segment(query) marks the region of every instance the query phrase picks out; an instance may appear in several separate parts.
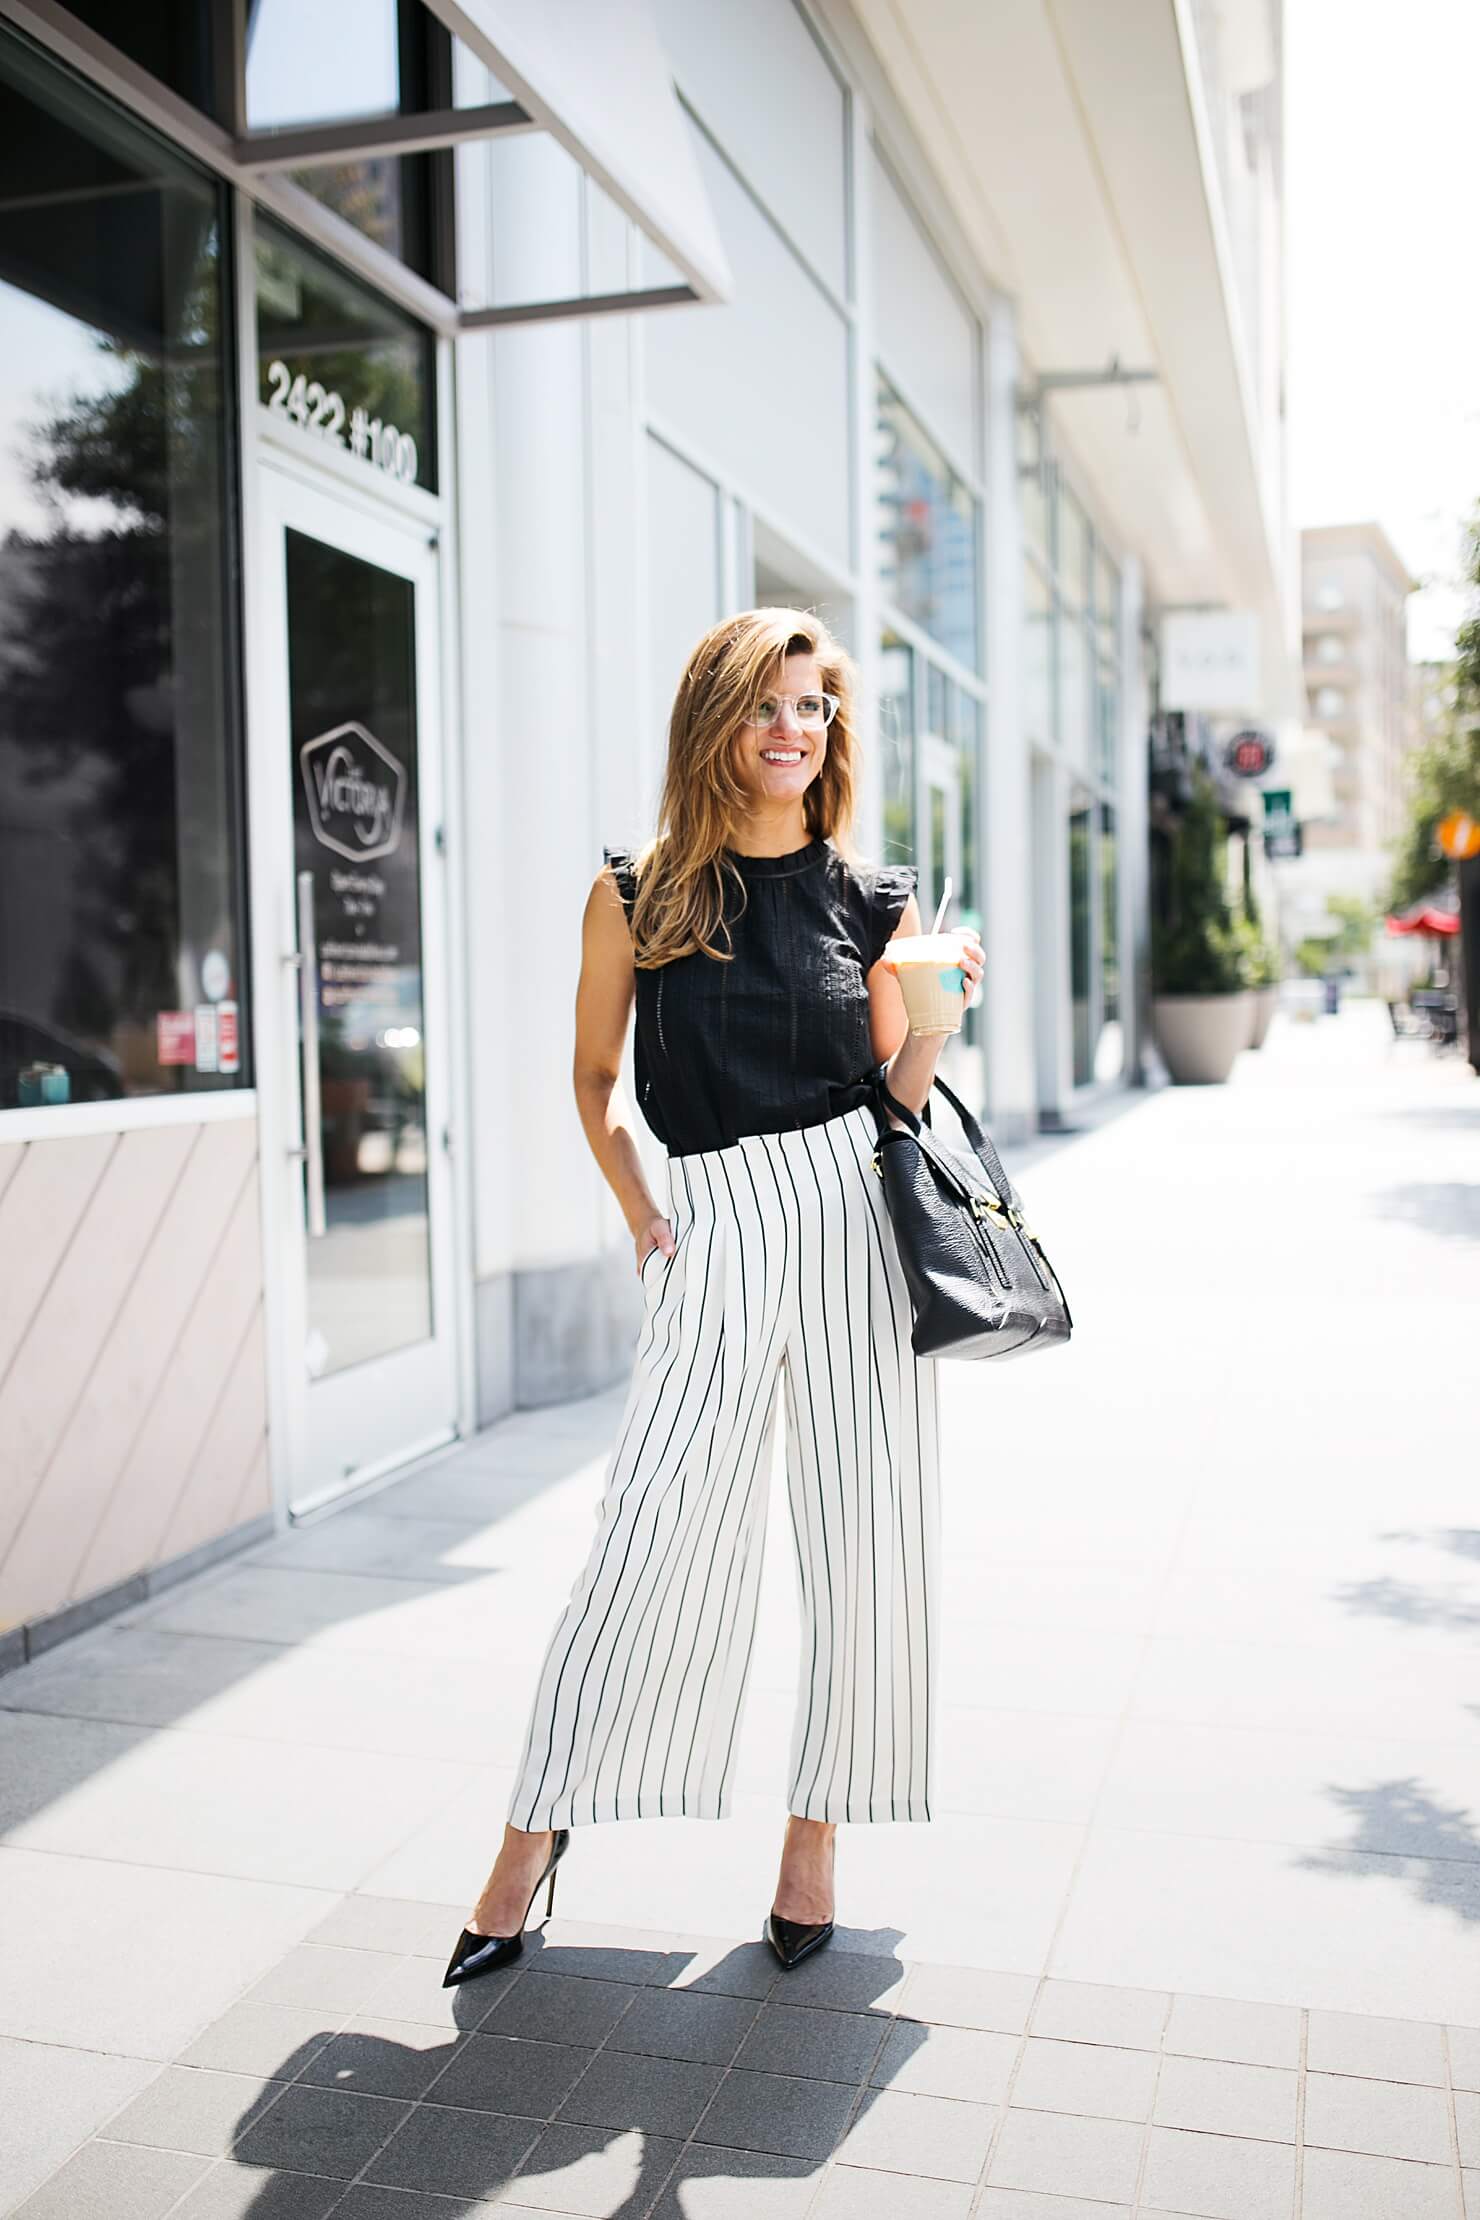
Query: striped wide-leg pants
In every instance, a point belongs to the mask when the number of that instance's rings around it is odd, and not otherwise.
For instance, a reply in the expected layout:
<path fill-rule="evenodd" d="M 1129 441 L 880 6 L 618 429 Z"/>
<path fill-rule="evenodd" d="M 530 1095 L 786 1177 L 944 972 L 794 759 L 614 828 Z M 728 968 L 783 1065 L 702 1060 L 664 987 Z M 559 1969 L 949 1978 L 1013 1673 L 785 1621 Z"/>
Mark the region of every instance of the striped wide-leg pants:
<path fill-rule="evenodd" d="M 668 1159 L 675 1254 L 651 1251 L 643 1265 L 644 1308 L 633 1376 L 599 1504 L 594 1541 L 544 1656 L 507 1818 L 526 1831 L 620 1818 L 728 1815 L 741 1714 L 754 1645 L 776 1404 L 785 1408 L 787 1482 L 802 1618 L 800 1683 L 789 1756 L 789 1811 L 825 1822 L 929 1819 L 938 1658 L 939 1495 L 935 1366 L 912 1353 L 910 1304 L 872 1155 L 877 1130 L 866 1106 L 820 1123 Z"/>

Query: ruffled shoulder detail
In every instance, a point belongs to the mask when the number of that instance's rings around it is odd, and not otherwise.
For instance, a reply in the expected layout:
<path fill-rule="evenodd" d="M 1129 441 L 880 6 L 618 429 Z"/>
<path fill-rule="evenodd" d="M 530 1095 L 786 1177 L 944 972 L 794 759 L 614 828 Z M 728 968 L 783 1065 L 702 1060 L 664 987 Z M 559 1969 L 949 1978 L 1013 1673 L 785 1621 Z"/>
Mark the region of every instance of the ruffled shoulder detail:
<path fill-rule="evenodd" d="M 603 852 L 605 862 L 611 868 L 630 924 L 637 890 L 637 880 L 633 852 L 629 850 L 604 847 Z"/>
<path fill-rule="evenodd" d="M 888 941 L 898 929 L 905 906 L 918 885 L 918 867 L 912 863 L 881 865 L 874 873 L 870 899 L 870 965 L 877 961 Z"/>

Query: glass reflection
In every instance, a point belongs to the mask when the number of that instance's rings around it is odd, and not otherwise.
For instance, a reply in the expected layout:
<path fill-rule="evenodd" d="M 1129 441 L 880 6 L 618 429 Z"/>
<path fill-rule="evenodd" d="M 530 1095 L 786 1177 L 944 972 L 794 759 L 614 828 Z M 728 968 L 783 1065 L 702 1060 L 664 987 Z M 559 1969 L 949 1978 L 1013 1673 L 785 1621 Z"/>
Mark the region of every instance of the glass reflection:
<path fill-rule="evenodd" d="M 287 534 L 290 711 L 296 870 L 312 879 L 316 938 L 321 1129 L 327 1231 L 308 1242 L 309 1371 L 322 1376 L 429 1337 L 432 1329 L 419 872 L 414 588 L 409 581 L 295 531 Z"/>
<path fill-rule="evenodd" d="M 978 670 L 976 501 L 891 388 L 881 378 L 878 399 L 879 454 L 883 489 L 880 494 L 881 584 L 884 597 L 970 670 Z"/>
<path fill-rule="evenodd" d="M 0 38 L 0 827 L 0 1108 L 230 1087 L 246 1079 L 235 789 L 236 733 L 227 577 L 225 318 L 219 191 L 16 42 Z"/>

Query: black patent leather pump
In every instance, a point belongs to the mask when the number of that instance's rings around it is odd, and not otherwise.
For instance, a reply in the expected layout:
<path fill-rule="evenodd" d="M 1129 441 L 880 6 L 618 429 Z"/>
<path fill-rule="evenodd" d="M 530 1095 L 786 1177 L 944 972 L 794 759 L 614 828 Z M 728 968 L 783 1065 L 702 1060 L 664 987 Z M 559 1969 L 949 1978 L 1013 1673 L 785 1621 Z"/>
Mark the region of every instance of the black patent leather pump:
<path fill-rule="evenodd" d="M 511 1962 L 523 1951 L 523 1929 L 509 1936 L 485 1936 L 464 1926 L 444 1974 L 442 1987 L 459 1985 Z M 556 1876 L 555 1867 L 569 1845 L 570 1829 L 555 1829 L 551 1855 L 536 1881 L 526 1908 L 525 1920 L 542 1883 L 548 1878 L 546 1917 L 552 1912 Z"/>
<path fill-rule="evenodd" d="M 788 1920 L 772 1911 L 767 1914 L 765 1925 L 765 1938 L 784 1967 L 789 1970 L 826 1943 L 834 1933 L 834 1922 L 806 1923 Z"/>

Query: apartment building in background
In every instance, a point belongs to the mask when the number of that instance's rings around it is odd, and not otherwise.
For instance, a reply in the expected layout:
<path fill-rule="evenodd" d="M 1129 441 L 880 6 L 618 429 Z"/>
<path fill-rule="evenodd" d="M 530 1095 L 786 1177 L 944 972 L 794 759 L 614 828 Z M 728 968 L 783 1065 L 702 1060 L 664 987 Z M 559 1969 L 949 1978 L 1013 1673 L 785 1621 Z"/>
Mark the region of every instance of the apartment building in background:
<path fill-rule="evenodd" d="M 1332 812 L 1305 827 L 1306 856 L 1315 860 L 1306 876 L 1331 890 L 1370 894 L 1378 890 L 1388 866 L 1387 845 L 1401 829 L 1403 803 L 1403 760 L 1417 737 L 1414 691 L 1408 660 L 1406 602 L 1416 585 L 1380 525 L 1368 522 L 1306 529 L 1301 535 L 1303 663 L 1309 724 L 1325 733 L 1331 744 Z"/>

